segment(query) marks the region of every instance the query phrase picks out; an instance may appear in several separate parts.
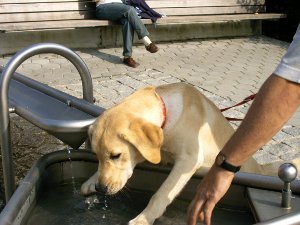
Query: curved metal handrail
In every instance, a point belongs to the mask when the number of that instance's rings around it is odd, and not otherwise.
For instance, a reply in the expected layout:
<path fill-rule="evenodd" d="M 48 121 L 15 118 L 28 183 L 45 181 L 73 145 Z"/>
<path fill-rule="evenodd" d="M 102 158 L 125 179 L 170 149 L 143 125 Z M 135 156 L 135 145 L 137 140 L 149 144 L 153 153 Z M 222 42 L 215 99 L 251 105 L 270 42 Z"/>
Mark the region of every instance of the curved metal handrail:
<path fill-rule="evenodd" d="M 81 77 L 83 89 L 83 98 L 89 102 L 93 103 L 93 88 L 92 79 L 89 71 L 86 65 L 80 57 L 76 53 L 69 49 L 61 45 L 53 43 L 38 43 L 25 48 L 16 53 L 9 61 L 4 68 L 1 75 L 0 80 L 0 135 L 1 145 L 2 161 L 4 181 L 5 195 L 6 202 L 10 199 L 15 189 L 14 170 L 13 172 L 12 160 L 11 139 L 10 135 L 9 116 L 8 91 L 10 81 L 14 73 L 17 69 L 24 61 L 33 56 L 38 54 L 47 53 L 52 53 L 57 54 L 64 57 L 68 60 L 75 66 Z"/>

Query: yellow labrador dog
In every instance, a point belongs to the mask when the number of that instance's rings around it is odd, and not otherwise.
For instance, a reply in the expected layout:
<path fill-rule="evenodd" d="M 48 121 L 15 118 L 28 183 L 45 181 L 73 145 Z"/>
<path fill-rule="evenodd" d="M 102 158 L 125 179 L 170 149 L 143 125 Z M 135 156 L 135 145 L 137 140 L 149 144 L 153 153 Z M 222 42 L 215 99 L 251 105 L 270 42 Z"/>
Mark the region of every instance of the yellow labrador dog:
<path fill-rule="evenodd" d="M 216 106 L 194 87 L 183 83 L 178 83 L 156 87 L 147 87 L 132 94 L 119 104 L 109 109 L 102 114 L 89 129 L 92 147 L 99 160 L 99 169 L 91 178 L 82 185 L 81 190 L 82 194 L 89 194 L 97 190 L 109 195 L 114 194 L 121 190 L 131 176 L 136 165 L 146 160 L 153 164 L 157 164 L 165 160 L 174 164 L 171 172 L 159 189 L 152 197 L 146 208 L 135 218 L 130 221 L 129 225 L 148 225 L 153 224 L 155 220 L 163 214 L 166 208 L 174 199 L 197 170 L 202 166 L 209 167 L 213 164 L 216 156 L 233 133 L 234 130 Z M 249 172 L 264 173 L 254 159 L 250 159 L 242 168 Z M 268 168 L 267 172 L 276 173 L 277 169 Z"/>

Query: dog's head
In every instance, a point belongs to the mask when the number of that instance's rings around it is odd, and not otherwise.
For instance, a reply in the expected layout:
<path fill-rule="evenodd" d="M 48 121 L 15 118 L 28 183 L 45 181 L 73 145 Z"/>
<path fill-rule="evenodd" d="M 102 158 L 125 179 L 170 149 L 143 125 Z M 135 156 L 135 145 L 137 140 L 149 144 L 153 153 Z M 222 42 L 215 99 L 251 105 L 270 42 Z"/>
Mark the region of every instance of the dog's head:
<path fill-rule="evenodd" d="M 130 177 L 136 164 L 146 160 L 155 164 L 159 163 L 161 159 L 160 149 L 163 141 L 163 132 L 161 128 L 140 118 L 137 117 L 133 114 L 107 110 L 101 115 L 89 129 L 89 134 L 93 151 L 96 153 L 99 161 L 99 166 L 98 189 L 100 188 L 105 194 L 114 194 L 123 188 Z"/>

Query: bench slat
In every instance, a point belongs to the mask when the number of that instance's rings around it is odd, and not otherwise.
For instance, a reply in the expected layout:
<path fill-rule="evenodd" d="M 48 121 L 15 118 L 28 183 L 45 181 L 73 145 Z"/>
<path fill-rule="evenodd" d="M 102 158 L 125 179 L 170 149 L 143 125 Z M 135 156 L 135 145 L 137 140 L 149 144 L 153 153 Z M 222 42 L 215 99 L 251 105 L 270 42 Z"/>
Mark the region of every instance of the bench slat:
<path fill-rule="evenodd" d="M 95 11 L 83 11 L 79 13 L 78 11 L 68 11 L 63 13 L 59 12 L 54 12 L 36 13 L 16 14 L 15 13 L 7 14 L 0 14 L 0 23 L 19 22 L 26 22 L 41 21 L 62 20 L 69 20 L 76 19 L 74 20 L 81 19 L 95 19 Z"/>
<path fill-rule="evenodd" d="M 74 3 L 74 0 L 58 0 L 54 1 L 46 0 L 0 0 L 0 4 L 15 3 L 22 3 L 20 4 L 26 3 L 30 3 L 45 2 L 69 2 L 73 1 Z M 89 1 L 93 1 L 91 0 L 86 0 Z M 85 0 L 81 0 L 79 1 L 83 1 Z"/>
<path fill-rule="evenodd" d="M 199 15 L 220 14 L 234 14 L 249 13 L 251 14 L 259 12 L 265 12 L 265 8 L 264 6 L 260 6 L 244 7 L 235 6 L 233 7 L 205 7 L 185 8 L 169 8 L 157 9 L 157 13 L 158 12 L 162 14 L 166 14 L 167 16 L 190 15 Z"/>
<path fill-rule="evenodd" d="M 78 11 L 85 10 L 95 10 L 95 2 L 85 1 L 83 2 L 59 2 L 39 3 L 18 4 L 0 4 L 0 13 L 20 13 L 41 12 L 45 12 L 60 11 L 64 12 L 65 11 L 69 11 L 80 10 Z"/>
<path fill-rule="evenodd" d="M 0 31 L 16 31 L 29 30 L 50 29 L 62 29 L 82 27 L 96 27 L 107 26 L 112 24 L 112 22 L 105 20 L 83 20 L 85 21 L 79 20 L 66 20 L 62 23 L 61 21 L 52 21 L 32 22 L 11 23 L 8 23 L 0 24 Z"/>
<path fill-rule="evenodd" d="M 185 0 L 146 0 L 147 4 L 151 7 L 182 7 L 211 6 L 226 6 L 247 5 L 265 5 L 265 0 L 249 0 L 245 1 L 229 0 L 223 1 L 225 0 L 195 0 L 191 1 Z M 53 2 L 74 2 L 74 0 L 58 0 L 54 1 L 46 0 L 0 0 L 0 4 L 4 4 L 21 3 L 19 4 L 28 3 L 37 3 L 48 2 L 46 3 Z M 91 0 L 85 0 L 87 1 L 93 1 Z"/>
<path fill-rule="evenodd" d="M 220 22 L 224 21 L 225 22 L 232 21 L 253 20 L 277 19 L 286 18 L 286 14 L 268 13 L 265 13 L 261 14 L 250 14 L 230 15 L 221 15 L 191 16 L 180 16 L 168 17 L 161 19 L 160 18 L 157 22 L 158 25 L 179 24 L 201 23 L 210 22 Z"/>
<path fill-rule="evenodd" d="M 44 3 L 17 4 L 0 4 L 0 13 L 16 13 L 39 12 L 49 12 L 56 11 L 54 12 L 60 11 L 65 12 L 63 11 L 86 10 L 95 10 L 95 2 L 85 1 L 83 2 L 66 2 Z M 157 1 L 153 1 L 150 3 L 154 6 L 150 6 L 156 10 L 167 7 L 167 9 L 163 9 L 170 11 L 173 7 L 175 11 L 176 10 L 182 10 L 182 8 L 188 8 L 193 10 L 193 7 L 199 7 L 203 8 L 203 12 L 208 9 L 227 8 L 223 5 L 203 4 L 198 4 L 199 1 L 194 2 L 191 4 L 187 4 L 188 1 L 173 2 Z M 257 8 L 263 7 L 263 5 L 255 5 L 251 4 L 243 5 L 234 4 L 232 5 L 224 5 L 229 6 L 228 10 L 232 9 L 232 12 L 235 12 L 236 9 L 245 13 L 249 12 L 253 12 L 257 10 Z M 206 13 L 208 14 L 214 13 L 210 9 L 211 13 Z M 152 2 L 156 2 L 155 4 Z"/>
<path fill-rule="evenodd" d="M 149 6 L 153 8 L 161 8 L 166 7 L 170 8 L 183 7 L 200 7 L 211 6 L 215 7 L 222 6 L 246 6 L 261 5 L 265 5 L 265 0 L 251 0 L 245 1 L 229 0 L 223 1 L 225 0 L 192 0 L 194 1 L 188 0 L 148 0 L 146 1 Z"/>

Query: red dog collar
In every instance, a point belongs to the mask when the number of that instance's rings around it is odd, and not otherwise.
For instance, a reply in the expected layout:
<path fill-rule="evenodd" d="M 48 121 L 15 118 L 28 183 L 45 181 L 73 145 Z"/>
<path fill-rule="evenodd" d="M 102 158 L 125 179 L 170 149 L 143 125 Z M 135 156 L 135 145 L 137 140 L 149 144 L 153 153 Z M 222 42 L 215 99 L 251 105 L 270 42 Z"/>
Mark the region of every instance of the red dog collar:
<path fill-rule="evenodd" d="M 157 95 L 160 97 L 162 105 L 163 115 L 163 121 L 161 127 L 162 128 L 163 128 L 166 122 L 166 108 L 165 103 L 160 95 Z"/>

